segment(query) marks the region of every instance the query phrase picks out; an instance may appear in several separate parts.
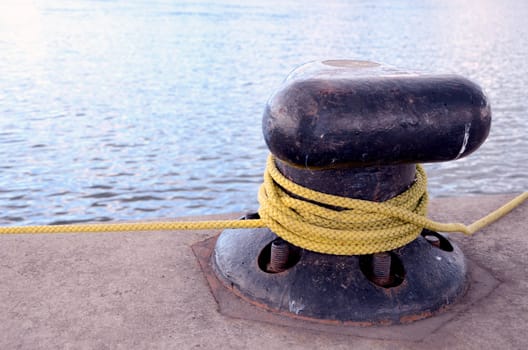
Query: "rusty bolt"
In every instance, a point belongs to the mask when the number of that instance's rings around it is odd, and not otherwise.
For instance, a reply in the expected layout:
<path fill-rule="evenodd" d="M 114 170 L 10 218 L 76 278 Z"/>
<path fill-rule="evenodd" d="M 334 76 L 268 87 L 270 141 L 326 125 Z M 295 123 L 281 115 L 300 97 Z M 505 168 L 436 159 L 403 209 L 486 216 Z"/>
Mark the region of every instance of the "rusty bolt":
<path fill-rule="evenodd" d="M 436 247 L 440 248 L 441 243 L 439 238 L 433 235 L 425 235 L 425 237 L 424 238 L 432 245 Z"/>
<path fill-rule="evenodd" d="M 270 256 L 270 260 L 267 266 L 267 271 L 273 273 L 278 273 L 283 271 L 287 269 L 288 265 L 290 249 L 289 244 L 280 238 L 274 240 L 271 244 Z"/>
<path fill-rule="evenodd" d="M 386 252 L 380 252 L 372 255 L 372 281 L 376 284 L 383 287 L 390 285 L 393 281 L 391 274 L 391 261 L 392 259 L 390 253 Z"/>

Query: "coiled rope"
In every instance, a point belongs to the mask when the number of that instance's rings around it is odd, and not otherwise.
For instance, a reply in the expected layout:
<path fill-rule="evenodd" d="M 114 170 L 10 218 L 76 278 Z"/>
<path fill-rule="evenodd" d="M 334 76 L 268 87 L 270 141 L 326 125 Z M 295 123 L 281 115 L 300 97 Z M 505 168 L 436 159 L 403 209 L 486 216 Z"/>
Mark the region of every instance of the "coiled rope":
<path fill-rule="evenodd" d="M 121 223 L 109 223 L 31 226 L 10 226 L 0 227 L 0 234 L 92 233 L 105 232 L 196 230 L 251 228 L 267 227 L 287 241 L 297 246 L 316 252 L 339 255 L 351 255 L 368 254 L 396 249 L 416 239 L 423 228 L 443 232 L 459 232 L 470 235 L 502 217 L 528 199 L 528 192 L 523 193 L 495 211 L 467 226 L 461 223 L 439 223 L 426 218 L 428 198 L 425 170 L 418 164 L 416 179 L 413 185 L 405 192 L 387 201 L 381 203 L 355 199 L 326 194 L 306 188 L 294 183 L 282 175 L 275 166 L 274 158 L 270 155 L 268 159 L 263 183 L 260 188 L 258 198 L 260 204 L 259 213 L 260 219 L 243 220 L 191 221 Z"/>

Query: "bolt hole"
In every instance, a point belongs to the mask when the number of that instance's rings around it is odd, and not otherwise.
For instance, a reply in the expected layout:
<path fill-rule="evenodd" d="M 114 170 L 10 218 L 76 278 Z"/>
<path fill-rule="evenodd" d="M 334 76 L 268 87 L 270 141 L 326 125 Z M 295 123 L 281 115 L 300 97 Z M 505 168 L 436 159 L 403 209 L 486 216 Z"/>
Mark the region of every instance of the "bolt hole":
<path fill-rule="evenodd" d="M 446 237 L 436 232 L 425 229 L 424 229 L 421 234 L 424 239 L 433 246 L 440 249 L 448 252 L 452 252 L 453 251 L 453 247 L 449 241 Z"/>
<path fill-rule="evenodd" d="M 240 220 L 253 220 L 260 219 L 260 214 L 259 216 L 258 212 L 254 212 L 256 213 L 248 213 L 243 216 Z"/>
<path fill-rule="evenodd" d="M 369 281 L 380 287 L 386 288 L 390 288 L 398 286 L 404 281 L 405 275 L 405 271 L 402 262 L 396 254 L 392 252 L 384 252 L 368 255 L 360 255 L 359 260 L 360 268 L 362 272 Z"/>
<path fill-rule="evenodd" d="M 261 270 L 267 273 L 278 273 L 286 271 L 296 265 L 300 259 L 302 249 L 291 244 L 281 238 L 277 238 L 264 247 L 258 257 L 258 264 Z"/>

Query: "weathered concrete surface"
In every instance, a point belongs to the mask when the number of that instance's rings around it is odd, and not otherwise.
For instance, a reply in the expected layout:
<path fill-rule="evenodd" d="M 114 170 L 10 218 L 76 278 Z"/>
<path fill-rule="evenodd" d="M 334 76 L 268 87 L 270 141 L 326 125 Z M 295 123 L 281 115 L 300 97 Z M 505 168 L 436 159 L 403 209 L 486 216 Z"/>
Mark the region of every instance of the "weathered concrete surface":
<path fill-rule="evenodd" d="M 474 237 L 452 236 L 470 259 L 491 273 L 500 283 L 491 294 L 463 313 L 458 314 L 421 342 L 384 340 L 311 331 L 231 318 L 221 315 L 190 246 L 215 234 L 211 231 L 163 233 L 159 232 L 139 233 L 0 236 L 0 349 L 49 349 L 53 348 L 88 349 L 247 349 L 312 349 L 316 348 L 347 349 L 412 349 L 435 348 L 466 349 L 519 349 L 528 347 L 528 248 L 528 202 L 497 223 L 477 233 Z M 430 216 L 437 220 L 471 222 L 507 201 L 512 195 L 435 199 L 430 205 Z"/>

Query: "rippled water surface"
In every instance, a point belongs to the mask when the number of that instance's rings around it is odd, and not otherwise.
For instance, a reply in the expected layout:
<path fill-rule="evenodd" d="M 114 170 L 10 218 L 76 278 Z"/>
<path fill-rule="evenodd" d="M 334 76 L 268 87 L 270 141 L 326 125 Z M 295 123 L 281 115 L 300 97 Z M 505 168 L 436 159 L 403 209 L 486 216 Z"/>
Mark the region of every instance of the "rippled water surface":
<path fill-rule="evenodd" d="M 267 152 L 261 133 L 261 115 L 267 98 L 294 67 L 308 61 L 327 58 L 352 58 L 378 61 L 413 70 L 460 74 L 475 80 L 486 90 L 492 103 L 493 125 L 488 141 L 475 153 L 458 161 L 428 165 L 431 194 L 438 196 L 517 192 L 528 189 L 528 24 L 528 1 L 415 1 L 393 0 L 369 1 L 213 1 L 137 0 L 133 1 L 71 0 L 1 0 L 0 7 L 0 224 L 19 224 L 142 219 L 253 210 L 257 208 L 256 196 Z"/>

